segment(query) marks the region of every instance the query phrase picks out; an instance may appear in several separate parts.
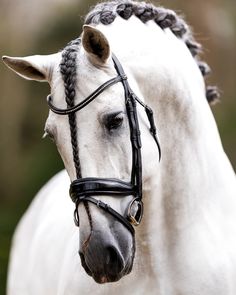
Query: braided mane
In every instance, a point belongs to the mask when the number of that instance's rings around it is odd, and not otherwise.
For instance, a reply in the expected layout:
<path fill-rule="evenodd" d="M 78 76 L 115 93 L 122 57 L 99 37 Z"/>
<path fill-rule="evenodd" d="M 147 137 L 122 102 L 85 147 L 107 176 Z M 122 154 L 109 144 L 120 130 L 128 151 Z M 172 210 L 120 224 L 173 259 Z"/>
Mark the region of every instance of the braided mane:
<path fill-rule="evenodd" d="M 75 91 L 76 79 L 77 78 L 76 71 L 77 66 L 76 65 L 76 59 L 81 42 L 80 37 L 70 42 L 63 50 L 62 55 L 62 59 L 60 65 L 60 70 L 64 84 L 65 88 L 65 96 L 66 102 L 68 107 L 74 107 L 74 100 L 76 95 Z M 81 178 L 81 170 L 78 151 L 77 146 L 77 136 L 76 115 L 73 113 L 69 114 L 69 118 L 71 137 L 71 141 L 73 152 L 73 156 L 77 178 Z"/>
<path fill-rule="evenodd" d="M 205 62 L 201 61 L 199 55 L 202 51 L 202 46 L 195 39 L 189 27 L 185 21 L 173 11 L 162 7 L 157 7 L 152 4 L 143 2 L 137 2 L 129 0 L 116 0 L 114 1 L 104 2 L 96 5 L 88 14 L 85 19 L 85 24 L 97 24 L 101 23 L 105 25 L 108 25 L 112 23 L 118 15 L 124 19 L 127 20 L 133 15 L 140 19 L 144 24 L 148 21 L 153 20 L 159 26 L 163 29 L 169 28 L 177 37 L 184 41 L 186 45 L 190 51 L 193 57 L 196 61 L 203 76 L 206 77 L 211 71 L 209 66 Z M 217 87 L 213 86 L 206 86 L 206 97 L 209 103 L 213 103 L 219 99 L 219 93 Z"/>

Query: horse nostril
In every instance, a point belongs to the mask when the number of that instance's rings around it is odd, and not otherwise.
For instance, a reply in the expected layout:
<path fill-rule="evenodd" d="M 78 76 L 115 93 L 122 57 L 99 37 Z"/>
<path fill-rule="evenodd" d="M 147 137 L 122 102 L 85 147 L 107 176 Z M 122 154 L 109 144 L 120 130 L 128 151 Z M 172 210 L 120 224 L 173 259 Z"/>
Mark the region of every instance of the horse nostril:
<path fill-rule="evenodd" d="M 120 254 L 114 247 L 110 246 L 111 247 L 107 247 L 106 264 L 108 271 L 114 273 L 120 273 L 124 268 L 124 262 L 122 257 Z"/>

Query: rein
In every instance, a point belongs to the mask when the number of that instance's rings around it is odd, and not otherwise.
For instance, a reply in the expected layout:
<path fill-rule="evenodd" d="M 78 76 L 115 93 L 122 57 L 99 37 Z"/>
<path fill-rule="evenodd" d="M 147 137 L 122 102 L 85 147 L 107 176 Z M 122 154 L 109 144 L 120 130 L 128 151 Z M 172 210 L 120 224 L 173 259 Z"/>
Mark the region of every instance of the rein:
<path fill-rule="evenodd" d="M 73 114 L 82 109 L 90 103 L 105 90 L 118 82 L 122 83 L 124 90 L 125 101 L 130 131 L 130 138 L 132 149 L 132 166 L 130 183 L 114 178 L 98 178 L 94 177 L 78 178 L 71 183 L 70 188 L 70 195 L 72 200 L 76 205 L 74 216 L 76 225 L 79 225 L 79 218 L 78 207 L 81 202 L 86 203 L 88 202 L 94 204 L 117 219 L 120 222 L 134 235 L 134 230 L 133 225 L 136 226 L 140 224 L 143 214 L 142 189 L 142 169 L 141 146 L 142 148 L 136 104 L 137 101 L 145 110 L 150 124 L 150 132 L 154 139 L 157 145 L 159 153 L 159 162 L 161 158 L 161 150 L 157 135 L 152 109 L 141 101 L 134 93 L 131 89 L 124 71 L 121 64 L 113 53 L 112 58 L 117 75 L 117 76 L 109 80 L 96 89 L 96 90 L 81 102 L 74 106 L 64 109 L 60 109 L 54 106 L 52 102 L 52 95 L 47 96 L 47 100 L 50 110 L 59 115 L 68 115 L 69 117 Z M 107 204 L 93 197 L 101 195 L 100 196 L 124 197 L 132 195 L 134 197 L 128 207 L 125 217 L 123 216 L 113 209 Z M 75 116 L 73 122 L 69 122 L 75 126 Z M 81 171 L 77 171 L 77 175 L 81 175 Z M 137 209 L 135 214 L 132 212 L 136 207 Z M 78 143 L 76 149 L 78 155 Z M 71 137 L 73 136 L 71 130 Z"/>

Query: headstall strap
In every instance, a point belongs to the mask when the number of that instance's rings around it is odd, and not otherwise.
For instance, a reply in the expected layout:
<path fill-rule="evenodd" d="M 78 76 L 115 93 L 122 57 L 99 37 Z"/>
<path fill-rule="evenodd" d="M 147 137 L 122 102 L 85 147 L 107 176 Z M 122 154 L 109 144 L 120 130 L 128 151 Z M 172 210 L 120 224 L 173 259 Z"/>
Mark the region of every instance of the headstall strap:
<path fill-rule="evenodd" d="M 150 131 L 157 145 L 159 153 L 159 161 L 161 158 L 161 150 L 157 135 L 152 109 L 141 101 L 130 88 L 126 75 L 121 64 L 113 53 L 112 57 L 117 76 L 109 80 L 96 89 L 96 90 L 81 102 L 66 109 L 60 109 L 54 106 L 52 102 L 52 97 L 50 94 L 47 98 L 48 105 L 53 112 L 60 115 L 71 115 L 82 109 L 95 99 L 99 95 L 109 87 L 119 82 L 123 84 L 126 107 L 130 130 L 130 138 L 132 149 L 132 162 L 131 179 L 129 183 L 118 179 L 110 178 L 97 178 L 95 177 L 79 178 L 72 182 L 70 186 L 70 194 L 72 201 L 76 203 L 76 208 L 74 214 L 76 225 L 79 225 L 79 220 L 78 207 L 80 202 L 88 202 L 97 206 L 117 219 L 134 235 L 134 229 L 132 225 L 138 225 L 141 221 L 143 213 L 142 192 L 142 164 L 141 149 L 142 145 L 137 112 L 136 101 L 145 109 L 150 125 Z M 107 204 L 93 197 L 94 196 L 105 196 L 124 197 L 132 195 L 134 198 L 131 202 L 128 208 L 126 218 L 113 209 Z M 134 215 L 133 211 L 135 206 L 137 209 Z"/>

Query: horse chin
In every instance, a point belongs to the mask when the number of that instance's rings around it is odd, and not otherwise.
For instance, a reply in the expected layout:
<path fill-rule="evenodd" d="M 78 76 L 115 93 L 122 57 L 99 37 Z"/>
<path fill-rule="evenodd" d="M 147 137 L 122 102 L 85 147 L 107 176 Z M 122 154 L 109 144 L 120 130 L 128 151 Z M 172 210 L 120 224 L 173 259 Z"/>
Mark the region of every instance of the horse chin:
<path fill-rule="evenodd" d="M 122 275 L 113 276 L 109 275 L 105 275 L 95 274 L 94 276 L 93 274 L 93 279 L 94 279 L 96 283 L 101 284 L 116 282 L 122 278 Z"/>

